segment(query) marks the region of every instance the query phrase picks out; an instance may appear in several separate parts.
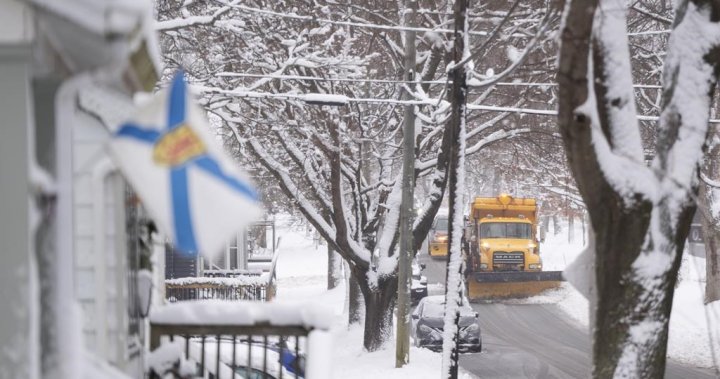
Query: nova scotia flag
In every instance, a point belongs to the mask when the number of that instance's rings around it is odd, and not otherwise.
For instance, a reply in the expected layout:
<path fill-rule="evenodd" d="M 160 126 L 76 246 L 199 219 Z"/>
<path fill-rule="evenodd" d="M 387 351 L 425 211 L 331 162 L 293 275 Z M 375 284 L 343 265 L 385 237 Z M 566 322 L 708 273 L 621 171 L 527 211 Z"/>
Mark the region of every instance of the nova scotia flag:
<path fill-rule="evenodd" d="M 183 74 L 179 73 L 174 78 L 169 88 L 157 93 L 148 104 L 140 108 L 133 119 L 120 126 L 114 135 L 110 144 L 110 150 L 116 162 L 162 231 L 171 236 L 178 249 L 189 254 L 203 253 L 211 256 L 221 251 L 232 236 L 260 216 L 261 212 L 256 191 L 248 178 L 225 153 L 210 130 L 203 111 L 193 101 L 187 90 Z"/>

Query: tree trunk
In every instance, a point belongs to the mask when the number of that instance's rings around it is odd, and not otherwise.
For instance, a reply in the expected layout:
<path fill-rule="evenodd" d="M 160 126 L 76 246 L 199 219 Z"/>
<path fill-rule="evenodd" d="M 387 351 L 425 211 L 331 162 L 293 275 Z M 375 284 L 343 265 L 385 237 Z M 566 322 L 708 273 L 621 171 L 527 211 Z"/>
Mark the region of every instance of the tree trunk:
<path fill-rule="evenodd" d="M 328 290 L 337 287 L 342 281 L 342 266 L 343 262 L 341 256 L 335 252 L 335 251 L 329 242 L 327 248 L 328 259 L 327 288 Z"/>
<path fill-rule="evenodd" d="M 363 341 L 365 349 L 370 352 L 375 351 L 383 347 L 391 338 L 393 329 L 392 318 L 397 295 L 397 277 L 393 276 L 379 279 L 377 288 L 370 288 L 366 280 L 359 280 L 358 283 L 363 294 L 365 307 L 364 337 Z"/>
<path fill-rule="evenodd" d="M 587 213 L 583 212 L 582 215 L 581 219 L 582 231 L 582 236 L 583 240 L 582 241 L 582 245 L 585 246 L 587 242 L 588 231 L 587 228 Z"/>
<path fill-rule="evenodd" d="M 715 204 L 720 201 L 720 189 L 712 185 L 708 184 L 706 180 L 701 180 L 700 185 L 698 199 L 698 210 L 700 213 L 702 231 L 705 249 L 706 265 L 706 270 L 705 303 L 709 303 L 720 299 L 720 212 L 715 211 Z M 704 160 L 702 168 L 702 172 L 707 178 L 717 181 L 720 177 L 718 170 L 718 159 L 720 159 L 720 143 L 716 142 L 720 134 L 713 127 L 711 130 L 710 146 Z"/>
<path fill-rule="evenodd" d="M 714 226 L 712 235 L 705 237 L 706 249 L 706 290 L 704 300 L 705 304 L 720 300 L 720 233 L 718 233 L 717 225 Z"/>
<path fill-rule="evenodd" d="M 575 241 L 574 224 L 575 218 L 573 213 L 569 213 L 568 216 L 568 243 L 572 243 Z"/>
<path fill-rule="evenodd" d="M 348 281 L 348 300 L 349 304 L 348 309 L 348 324 L 351 325 L 360 323 L 363 318 L 365 313 L 364 308 L 364 302 L 363 295 L 353 270 L 348 270 L 350 274 Z"/>
<path fill-rule="evenodd" d="M 705 182 L 701 180 L 700 187 L 698 211 L 701 211 L 702 228 L 706 259 L 706 274 L 705 303 L 720 300 L 720 221 L 713 213 L 712 209 L 715 202 L 720 200 L 716 198 L 720 191 L 710 186 Z"/>
<path fill-rule="evenodd" d="M 707 110 L 687 106 L 687 96 L 695 96 L 701 104 L 703 97 L 712 92 L 712 72 L 718 72 L 714 61 L 711 68 L 704 64 L 717 59 L 717 50 L 695 49 L 690 57 L 675 45 L 684 43 L 688 30 L 717 27 L 718 10 L 703 0 L 694 1 L 691 8 L 686 1 L 679 4 L 673 33 L 682 29 L 680 37 L 670 39 L 671 59 L 666 62 L 663 89 L 663 109 L 658 128 L 657 154 L 651 171 L 642 163 L 643 152 L 638 126 L 631 124 L 635 117 L 631 70 L 626 36 L 616 30 L 627 25 L 621 1 L 604 1 L 587 0 L 570 2 L 565 10 L 559 62 L 559 124 L 570 166 L 588 210 L 596 242 L 594 258 L 597 292 L 593 330 L 593 378 L 663 378 L 665 370 L 668 328 L 674 288 L 685 242 L 695 208 L 692 200 L 698 188 L 693 183 L 697 162 L 677 160 L 672 151 L 701 153 L 704 135 L 696 136 L 707 128 L 707 120 L 690 116 Z M 618 157 L 628 164 L 628 172 L 611 171 L 599 163 Z M 706 88 L 690 85 L 697 93 L 686 93 L 689 82 L 709 84 Z M 686 73 L 709 76 L 700 81 Z M 677 137 L 689 134 L 696 133 L 692 140 Z M 702 75 L 693 69 L 703 65 Z M 640 174 L 644 180 L 634 182 Z"/>
<path fill-rule="evenodd" d="M 692 212 L 688 211 L 683 214 L 677 226 L 679 233 L 664 247 L 649 246 L 643 242 L 650 237 L 649 223 L 653 212 L 661 212 L 648 202 L 640 203 L 637 207 L 629 209 L 622 206 L 622 201 L 616 201 L 602 209 L 590 209 L 596 236 L 596 272 L 598 295 L 593 343 L 594 367 L 593 378 L 617 377 L 619 373 L 627 372 L 632 376 L 638 373 L 641 377 L 656 378 L 663 377 L 665 368 L 669 315 L 671 310 L 674 288 L 681 259 L 684 242 L 692 217 Z M 654 276 L 653 288 L 646 288 L 633 265 L 642 254 L 656 254 L 659 248 L 673 250 L 674 258 L 670 269 Z M 629 357 L 628 352 L 633 350 L 637 352 L 637 357 Z M 641 336 L 643 327 L 652 332 Z M 635 349 L 628 346 L 633 344 L 640 344 Z"/>

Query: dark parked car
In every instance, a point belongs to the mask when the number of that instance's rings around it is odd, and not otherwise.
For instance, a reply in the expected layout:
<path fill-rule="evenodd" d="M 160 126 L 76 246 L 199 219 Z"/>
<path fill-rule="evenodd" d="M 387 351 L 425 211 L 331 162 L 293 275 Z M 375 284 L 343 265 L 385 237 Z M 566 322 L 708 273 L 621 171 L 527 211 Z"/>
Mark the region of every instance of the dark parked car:
<path fill-rule="evenodd" d="M 421 274 L 423 269 L 425 268 L 425 264 L 420 264 L 415 260 L 413 260 L 412 265 L 411 292 L 411 299 L 412 305 L 416 305 L 420 300 L 428 295 L 427 282 L 427 278 Z"/>
<path fill-rule="evenodd" d="M 412 325 L 411 332 L 416 346 L 425 347 L 434 351 L 438 351 L 442 350 L 444 322 L 443 318 L 445 305 L 445 300 L 443 295 L 437 296 L 428 296 L 421 300 L 412 315 Z M 461 307 L 460 316 L 460 321 L 459 350 L 462 352 L 480 352 L 482 349 L 482 341 L 480 327 L 477 313 L 466 302 Z"/>

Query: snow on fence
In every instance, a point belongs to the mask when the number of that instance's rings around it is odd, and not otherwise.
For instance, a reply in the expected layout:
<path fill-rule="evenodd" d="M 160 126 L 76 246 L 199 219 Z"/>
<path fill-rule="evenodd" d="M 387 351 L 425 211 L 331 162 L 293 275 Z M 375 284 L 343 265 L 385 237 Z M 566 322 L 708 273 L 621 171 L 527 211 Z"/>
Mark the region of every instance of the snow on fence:
<path fill-rule="evenodd" d="M 274 298 L 276 291 L 276 266 L 278 253 L 265 265 L 252 270 L 205 270 L 202 277 L 193 277 L 170 279 L 165 280 L 165 291 L 166 299 L 171 302 L 191 300 L 212 299 L 269 301 Z"/>
<path fill-rule="evenodd" d="M 330 378 L 329 356 L 331 339 L 328 331 L 332 321 L 330 311 L 319 307 L 293 304 L 251 302 L 247 301 L 230 302 L 215 300 L 205 300 L 170 304 L 153 311 L 150 317 L 150 344 L 151 352 L 147 366 L 149 378 L 163 378 L 167 377 L 228 379 L 243 378 L 297 378 L 320 379 Z"/>

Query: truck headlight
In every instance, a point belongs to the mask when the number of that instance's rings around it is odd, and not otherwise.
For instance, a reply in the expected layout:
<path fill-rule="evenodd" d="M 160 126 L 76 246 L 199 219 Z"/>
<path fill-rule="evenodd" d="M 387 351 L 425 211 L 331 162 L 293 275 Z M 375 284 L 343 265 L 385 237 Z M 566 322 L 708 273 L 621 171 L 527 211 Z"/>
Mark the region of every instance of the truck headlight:
<path fill-rule="evenodd" d="M 485 263 L 481 263 L 480 265 L 480 269 L 487 269 L 488 267 L 489 266 Z"/>
<path fill-rule="evenodd" d="M 529 269 L 534 269 L 538 270 L 536 269 L 541 269 L 542 267 L 542 265 L 540 264 L 529 264 Z"/>

